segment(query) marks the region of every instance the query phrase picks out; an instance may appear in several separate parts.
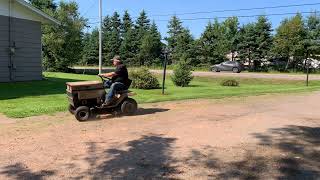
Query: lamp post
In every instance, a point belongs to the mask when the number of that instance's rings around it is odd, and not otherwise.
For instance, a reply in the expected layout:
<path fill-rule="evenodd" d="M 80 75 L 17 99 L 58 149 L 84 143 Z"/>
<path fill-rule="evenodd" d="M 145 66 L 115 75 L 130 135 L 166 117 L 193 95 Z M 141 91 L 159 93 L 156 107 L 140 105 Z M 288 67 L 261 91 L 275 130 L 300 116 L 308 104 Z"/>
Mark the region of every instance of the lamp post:
<path fill-rule="evenodd" d="M 166 49 L 165 47 L 163 51 L 164 55 L 164 59 L 163 66 L 164 67 L 163 71 L 163 75 L 162 88 L 162 95 L 164 95 L 165 84 L 166 74 L 167 63 L 169 51 L 169 50 L 166 46 Z"/>
<path fill-rule="evenodd" d="M 311 63 L 311 59 L 306 59 L 307 71 L 307 77 L 306 82 L 306 86 L 309 86 L 309 70 Z"/>

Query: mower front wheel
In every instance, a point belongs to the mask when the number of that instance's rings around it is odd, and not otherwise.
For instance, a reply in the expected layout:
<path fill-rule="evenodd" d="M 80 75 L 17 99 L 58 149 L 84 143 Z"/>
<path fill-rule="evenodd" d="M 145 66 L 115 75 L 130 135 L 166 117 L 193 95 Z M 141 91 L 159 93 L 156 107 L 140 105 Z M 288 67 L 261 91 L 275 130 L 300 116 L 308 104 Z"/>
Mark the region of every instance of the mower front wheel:
<path fill-rule="evenodd" d="M 138 107 L 137 102 L 133 99 L 129 98 L 125 100 L 124 101 L 121 106 L 121 110 L 122 114 L 127 115 L 132 115 L 137 111 Z"/>
<path fill-rule="evenodd" d="M 85 106 L 81 106 L 76 109 L 74 114 L 76 119 L 79 121 L 85 121 L 89 119 L 90 117 L 90 111 L 89 107 Z"/>
<path fill-rule="evenodd" d="M 71 114 L 74 114 L 76 109 L 74 109 L 76 108 L 71 105 L 69 105 L 68 110 Z"/>

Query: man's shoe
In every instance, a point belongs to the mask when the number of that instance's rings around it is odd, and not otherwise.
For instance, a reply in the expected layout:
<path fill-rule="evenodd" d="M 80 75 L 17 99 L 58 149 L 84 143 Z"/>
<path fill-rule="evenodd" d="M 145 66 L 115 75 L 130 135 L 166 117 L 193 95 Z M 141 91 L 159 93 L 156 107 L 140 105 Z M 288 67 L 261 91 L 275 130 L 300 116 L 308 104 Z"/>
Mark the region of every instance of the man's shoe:
<path fill-rule="evenodd" d="M 104 107 L 110 106 L 112 103 L 111 99 L 110 101 L 107 101 L 101 105 Z"/>

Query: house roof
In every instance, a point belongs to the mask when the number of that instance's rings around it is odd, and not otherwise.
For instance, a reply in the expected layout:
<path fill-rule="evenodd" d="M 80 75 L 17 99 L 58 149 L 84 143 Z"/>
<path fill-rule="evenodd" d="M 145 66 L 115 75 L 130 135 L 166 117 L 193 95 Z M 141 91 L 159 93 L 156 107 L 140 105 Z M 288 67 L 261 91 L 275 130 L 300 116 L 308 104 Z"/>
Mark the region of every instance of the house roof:
<path fill-rule="evenodd" d="M 54 24 L 55 24 L 59 25 L 60 23 L 59 21 L 45 13 L 31 5 L 32 4 L 28 3 L 24 0 L 16 0 L 16 2 L 17 2 L 26 8 L 30 10 L 37 15 L 43 18 L 44 18 Z"/>

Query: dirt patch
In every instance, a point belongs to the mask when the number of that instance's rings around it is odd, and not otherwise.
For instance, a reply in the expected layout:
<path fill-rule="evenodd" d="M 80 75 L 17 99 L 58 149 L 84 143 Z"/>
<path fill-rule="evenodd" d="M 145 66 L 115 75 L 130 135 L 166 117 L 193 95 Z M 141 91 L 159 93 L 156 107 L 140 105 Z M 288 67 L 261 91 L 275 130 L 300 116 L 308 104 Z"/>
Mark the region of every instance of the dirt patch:
<path fill-rule="evenodd" d="M 91 121 L 80 123 L 67 113 L 59 113 L 53 116 L 41 116 L 18 120 L 11 123 L 1 124 L 0 139 L 0 179 L 21 179 L 25 178 L 34 179 L 68 179 L 72 178 L 87 179 L 228 179 L 259 179 L 280 178 L 316 179 L 320 177 L 320 119 L 318 113 L 320 96 L 319 92 L 308 94 L 284 96 L 272 95 L 253 97 L 232 98 L 221 100 L 193 100 L 147 104 L 142 106 L 137 116 L 125 117 L 104 116 Z"/>

